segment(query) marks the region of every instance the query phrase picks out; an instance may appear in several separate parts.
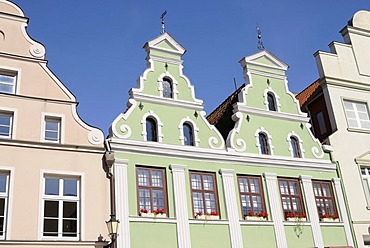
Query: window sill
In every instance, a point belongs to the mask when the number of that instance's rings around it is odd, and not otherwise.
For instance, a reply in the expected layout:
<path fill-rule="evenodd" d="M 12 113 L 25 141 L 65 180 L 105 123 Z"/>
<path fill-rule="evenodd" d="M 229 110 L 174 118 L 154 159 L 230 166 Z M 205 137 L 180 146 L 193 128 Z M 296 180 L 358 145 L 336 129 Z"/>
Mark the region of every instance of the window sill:
<path fill-rule="evenodd" d="M 339 218 L 335 219 L 331 218 L 321 218 L 320 221 L 323 222 L 339 222 Z"/>
<path fill-rule="evenodd" d="M 158 213 L 160 214 L 150 213 L 140 213 L 139 216 L 149 218 L 167 218 L 167 216 L 164 212 L 164 214 Z"/>
<path fill-rule="evenodd" d="M 347 130 L 347 131 L 352 132 L 366 133 L 370 134 L 370 130 L 368 129 L 353 128 L 348 127 Z"/>
<path fill-rule="evenodd" d="M 288 222 L 306 222 L 307 220 L 307 218 L 290 217 L 287 217 L 285 220 Z"/>
<path fill-rule="evenodd" d="M 253 221 L 267 221 L 267 218 L 258 216 L 244 216 L 244 220 Z"/>
<path fill-rule="evenodd" d="M 219 215 L 197 215 L 196 214 L 195 219 L 202 220 L 217 220 L 221 219 L 219 217 Z"/>

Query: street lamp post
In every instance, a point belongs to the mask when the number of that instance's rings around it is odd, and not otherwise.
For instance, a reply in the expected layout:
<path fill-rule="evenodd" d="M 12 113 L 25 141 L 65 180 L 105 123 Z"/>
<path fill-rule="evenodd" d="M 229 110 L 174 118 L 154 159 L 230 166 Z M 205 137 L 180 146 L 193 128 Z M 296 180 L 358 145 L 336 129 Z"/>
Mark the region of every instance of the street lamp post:
<path fill-rule="evenodd" d="M 114 156 L 114 152 L 110 151 L 106 151 L 104 155 L 104 159 L 107 166 L 109 170 L 107 174 L 110 181 L 110 207 L 111 209 L 110 220 L 106 222 L 110 238 L 111 238 L 111 243 L 106 246 L 107 247 L 112 248 L 116 248 L 117 246 L 116 240 L 118 235 L 118 232 L 119 220 L 116 219 L 115 188 L 115 179 L 113 169 L 113 165 L 115 161 Z"/>

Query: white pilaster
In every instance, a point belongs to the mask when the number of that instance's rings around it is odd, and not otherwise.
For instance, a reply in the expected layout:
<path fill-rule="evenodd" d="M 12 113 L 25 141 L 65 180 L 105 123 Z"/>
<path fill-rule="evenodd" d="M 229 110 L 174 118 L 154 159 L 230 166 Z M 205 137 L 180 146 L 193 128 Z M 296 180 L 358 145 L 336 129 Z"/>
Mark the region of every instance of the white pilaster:
<path fill-rule="evenodd" d="M 116 216 L 120 223 L 119 230 L 118 228 L 117 248 L 130 248 L 130 243 L 129 220 L 129 207 L 128 203 L 129 201 L 128 192 L 127 169 L 129 160 L 117 159 L 116 158 L 114 166 L 115 183 L 116 205 Z"/>
<path fill-rule="evenodd" d="M 172 171 L 173 179 L 174 194 L 175 208 L 177 223 L 178 248 L 191 248 L 190 232 L 188 212 L 187 203 L 187 196 L 185 178 L 185 171 L 186 165 L 171 164 L 170 167 Z"/>
<path fill-rule="evenodd" d="M 224 194 L 226 205 L 227 216 L 229 221 L 229 230 L 231 239 L 231 243 L 233 248 L 243 248 L 243 243 L 241 229 L 239 219 L 239 213 L 237 205 L 239 201 L 236 196 L 235 184 L 234 173 L 234 169 L 220 169 L 221 175 L 222 175 Z"/>
<path fill-rule="evenodd" d="M 310 218 L 313 235 L 315 247 L 322 248 L 324 247 L 324 244 L 320 226 L 319 217 L 317 210 L 317 208 L 314 194 L 313 190 L 312 181 L 311 182 L 312 176 L 302 175 L 300 177 L 302 182 L 305 200 L 307 205 L 308 215 Z"/>
<path fill-rule="evenodd" d="M 339 205 L 339 209 L 344 226 L 346 236 L 348 245 L 354 247 L 354 243 L 353 238 L 351 234 L 350 224 L 349 222 L 348 215 L 344 199 L 341 185 L 340 180 L 339 178 L 333 178 L 332 182 L 333 181 L 336 193 L 337 199 Z"/>
<path fill-rule="evenodd" d="M 271 214 L 273 222 L 277 244 L 277 248 L 284 248 L 288 247 L 284 228 L 283 221 L 283 214 L 282 207 L 280 201 L 280 194 L 278 190 L 277 177 L 278 176 L 274 173 L 264 173 L 264 176 L 266 181 L 268 197 L 270 202 Z"/>

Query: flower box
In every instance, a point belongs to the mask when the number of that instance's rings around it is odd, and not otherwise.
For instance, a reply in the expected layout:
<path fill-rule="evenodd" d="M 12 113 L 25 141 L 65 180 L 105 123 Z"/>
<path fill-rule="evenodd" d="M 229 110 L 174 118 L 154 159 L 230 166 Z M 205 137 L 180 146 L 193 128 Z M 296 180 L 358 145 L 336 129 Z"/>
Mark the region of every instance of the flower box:
<path fill-rule="evenodd" d="M 293 217 L 286 217 L 286 221 L 293 222 L 306 222 L 307 220 L 308 219 L 301 217 L 303 218 Z"/>
<path fill-rule="evenodd" d="M 339 222 L 339 218 L 321 218 L 320 220 L 323 222 Z"/>
<path fill-rule="evenodd" d="M 197 215 L 196 214 L 195 219 L 204 220 L 219 220 L 219 215 Z"/>
<path fill-rule="evenodd" d="M 161 213 L 157 214 L 153 213 L 147 213 L 141 212 L 140 215 L 141 217 L 154 218 L 165 218 L 167 217 L 165 213 Z"/>
<path fill-rule="evenodd" d="M 267 219 L 267 218 L 259 216 L 244 216 L 244 220 L 257 221 L 266 221 Z"/>

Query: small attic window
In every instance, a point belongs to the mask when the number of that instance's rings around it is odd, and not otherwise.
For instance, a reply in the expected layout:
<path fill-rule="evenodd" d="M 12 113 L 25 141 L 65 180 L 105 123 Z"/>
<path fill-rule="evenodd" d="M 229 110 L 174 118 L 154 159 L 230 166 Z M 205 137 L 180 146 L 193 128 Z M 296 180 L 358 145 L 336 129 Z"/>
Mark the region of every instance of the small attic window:
<path fill-rule="evenodd" d="M 164 77 L 162 83 L 163 93 L 163 97 L 168 98 L 173 98 L 173 88 L 171 79 L 167 78 L 169 77 Z"/>
<path fill-rule="evenodd" d="M 277 111 L 276 104 L 276 102 L 274 94 L 270 92 L 267 93 L 268 109 L 271 111 Z"/>

